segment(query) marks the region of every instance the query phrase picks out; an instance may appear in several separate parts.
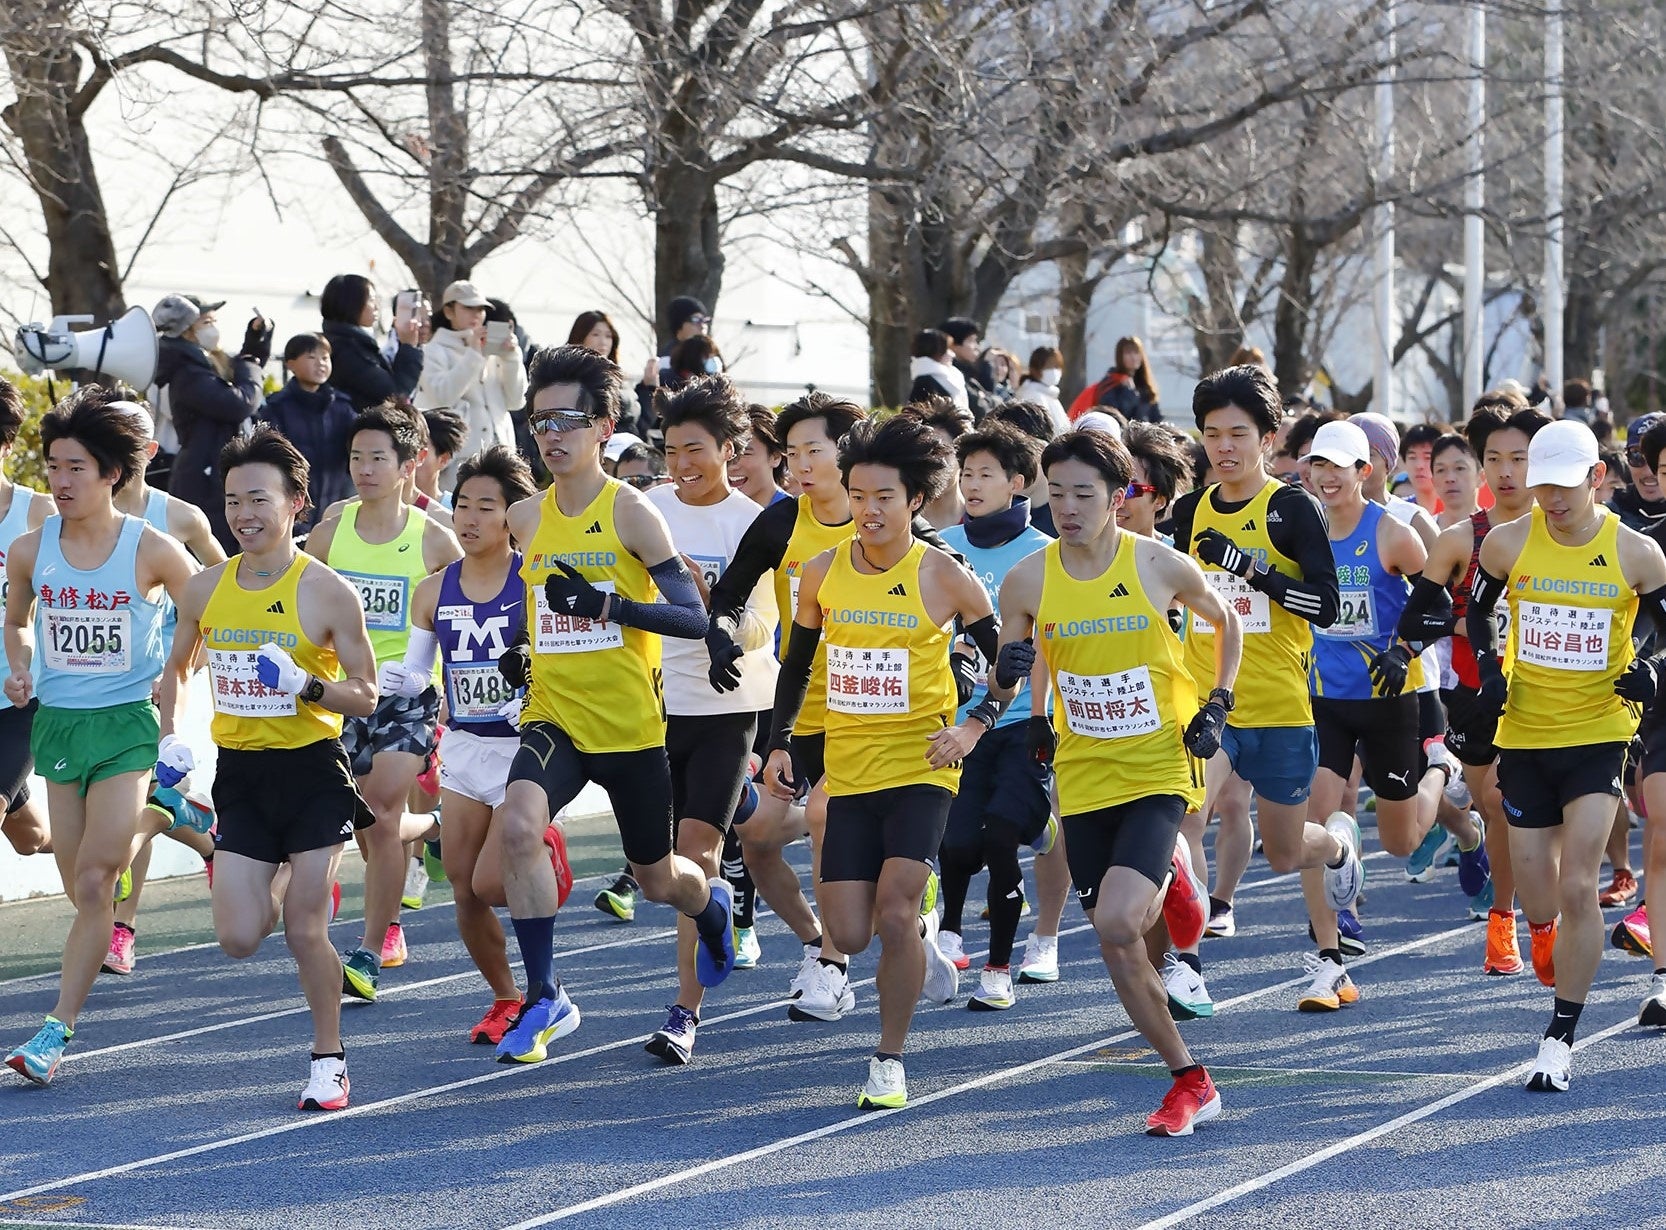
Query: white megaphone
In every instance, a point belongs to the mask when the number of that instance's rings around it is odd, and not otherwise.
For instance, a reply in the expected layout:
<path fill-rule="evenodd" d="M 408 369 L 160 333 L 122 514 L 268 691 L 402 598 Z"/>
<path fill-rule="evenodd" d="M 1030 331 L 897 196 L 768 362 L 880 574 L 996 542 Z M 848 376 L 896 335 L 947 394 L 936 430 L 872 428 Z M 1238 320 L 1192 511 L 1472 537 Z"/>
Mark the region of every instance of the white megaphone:
<path fill-rule="evenodd" d="M 50 369 L 81 369 L 100 372 L 141 390 L 149 386 L 154 376 L 158 355 L 157 335 L 149 314 L 137 305 L 118 318 L 101 327 L 71 332 L 70 324 L 92 322 L 92 316 L 58 316 L 49 325 L 31 324 L 19 328 L 15 336 L 15 352 L 21 369 L 34 376 Z"/>

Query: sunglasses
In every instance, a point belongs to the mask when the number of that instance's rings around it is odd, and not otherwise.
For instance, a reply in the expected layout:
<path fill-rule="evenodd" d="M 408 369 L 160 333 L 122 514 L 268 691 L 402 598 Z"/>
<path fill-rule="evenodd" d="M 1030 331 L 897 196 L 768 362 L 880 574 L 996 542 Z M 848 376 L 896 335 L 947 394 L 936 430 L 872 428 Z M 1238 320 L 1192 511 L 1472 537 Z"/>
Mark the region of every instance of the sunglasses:
<path fill-rule="evenodd" d="M 529 419 L 529 428 L 535 434 L 558 434 L 581 429 L 593 425 L 596 420 L 591 414 L 577 410 L 559 410 L 544 412 Z"/>
<path fill-rule="evenodd" d="M 640 490 L 650 489 L 668 481 L 668 476 L 662 475 L 637 474 L 621 477 L 620 481 L 624 482 Z"/>
<path fill-rule="evenodd" d="M 1154 495 L 1158 493 L 1158 489 L 1153 485 L 1144 483 L 1130 482 L 1125 491 L 1125 498 L 1129 499 L 1138 498 L 1145 495 Z"/>
<path fill-rule="evenodd" d="M 1638 468 L 1645 468 L 1647 464 L 1646 457 L 1640 448 L 1627 447 L 1625 454 L 1628 465 Z"/>
<path fill-rule="evenodd" d="M 707 316 L 697 314 L 687 318 L 686 323 L 694 325 L 698 327 L 703 327 L 711 323 L 711 318 Z"/>

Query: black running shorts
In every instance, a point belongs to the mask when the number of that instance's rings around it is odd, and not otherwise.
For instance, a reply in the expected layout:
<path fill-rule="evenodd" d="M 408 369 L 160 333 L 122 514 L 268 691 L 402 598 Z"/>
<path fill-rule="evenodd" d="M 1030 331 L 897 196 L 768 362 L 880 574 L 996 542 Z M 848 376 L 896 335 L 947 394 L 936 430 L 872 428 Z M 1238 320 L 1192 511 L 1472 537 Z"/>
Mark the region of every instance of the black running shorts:
<path fill-rule="evenodd" d="M 1484 701 L 1476 690 L 1460 685 L 1442 692 L 1448 719 L 1446 746 L 1464 766 L 1484 769 L 1498 759 L 1498 750 L 1494 742 L 1499 717 L 1491 703 Z"/>
<path fill-rule="evenodd" d="M 1155 795 L 1088 812 L 1062 816 L 1068 865 L 1081 907 L 1090 913 L 1095 907 L 1106 872 L 1113 866 L 1130 868 L 1159 886 L 1169 871 L 1181 822 L 1186 812 L 1186 802 L 1178 795 Z"/>
<path fill-rule="evenodd" d="M 671 853 L 673 828 L 671 772 L 664 746 L 635 751 L 586 753 L 579 750 L 567 734 L 551 722 L 535 721 L 522 726 L 520 746 L 509 770 L 508 782 L 527 781 L 543 790 L 552 816 L 574 799 L 587 782 L 596 782 L 609 797 L 626 859 L 638 867 L 655 865 Z"/>
<path fill-rule="evenodd" d="M 1639 727 L 1638 736 L 1642 743 L 1642 754 L 1640 759 L 1639 780 L 1658 773 L 1666 772 L 1666 722 L 1658 721 L 1646 714 Z"/>
<path fill-rule="evenodd" d="M 217 816 L 215 848 L 273 865 L 284 863 L 290 855 L 337 846 L 351 839 L 356 830 L 373 825 L 375 817 L 357 790 L 347 757 L 338 739 L 326 739 L 302 747 L 247 750 L 219 748 L 212 798 Z"/>
<path fill-rule="evenodd" d="M 915 784 L 860 794 L 829 797 L 822 852 L 821 877 L 823 881 L 863 881 L 877 884 L 885 860 L 898 858 L 927 863 L 936 858 L 943 837 L 952 796 L 948 790 L 937 785 Z"/>
<path fill-rule="evenodd" d="M 1422 769 L 1417 692 L 1393 697 L 1364 700 L 1344 700 L 1313 697 L 1314 724 L 1319 746 L 1319 765 L 1348 781 L 1357 751 L 1365 780 L 1375 794 L 1387 801 L 1402 801 L 1416 795 Z"/>
<path fill-rule="evenodd" d="M 950 809 L 944 847 L 982 852 L 986 832 L 1010 833 L 1015 845 L 1033 842 L 1045 828 L 1051 811 L 1049 770 L 1037 764 L 1028 752 L 1026 723 L 1020 722 L 998 727 L 984 734 L 963 764 L 960 784 Z"/>
<path fill-rule="evenodd" d="M 22 807 L 30 797 L 28 779 L 32 771 L 31 738 L 33 719 L 39 703 L 37 698 L 31 698 L 27 706 L 19 708 L 6 703 L 0 709 L 0 797 L 5 801 L 5 814 L 10 815 Z"/>
<path fill-rule="evenodd" d="M 1622 795 L 1622 776 L 1629 742 L 1547 749 L 1500 749 L 1498 774 L 1507 822 L 1514 828 L 1551 828 L 1563 824 L 1563 808 L 1574 799 L 1594 794 L 1618 797 Z"/>
<path fill-rule="evenodd" d="M 752 743 L 756 715 L 750 711 L 730 714 L 690 716 L 669 715 L 666 722 L 666 749 L 670 766 L 674 817 L 678 820 L 695 819 L 723 832 L 728 829 L 745 782 L 747 762 Z"/>

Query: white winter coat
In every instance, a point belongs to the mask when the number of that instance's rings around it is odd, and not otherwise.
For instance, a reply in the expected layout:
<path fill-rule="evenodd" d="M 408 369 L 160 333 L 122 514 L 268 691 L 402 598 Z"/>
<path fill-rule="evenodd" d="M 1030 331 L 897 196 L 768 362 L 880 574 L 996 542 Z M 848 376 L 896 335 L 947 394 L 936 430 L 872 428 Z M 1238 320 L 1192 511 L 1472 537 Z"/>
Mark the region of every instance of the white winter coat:
<path fill-rule="evenodd" d="M 463 418 L 469 431 L 454 460 L 454 465 L 495 443 L 515 446 L 514 427 L 508 411 L 524 402 L 527 381 L 523 355 L 512 334 L 508 350 L 489 348 L 484 354 L 466 343 L 463 333 L 445 328 L 435 330 L 425 347 L 422 377 L 414 401 L 420 409 L 450 408 Z"/>
<path fill-rule="evenodd" d="M 1058 395 L 1059 391 L 1057 386 L 1026 378 L 1015 391 L 1016 400 L 1042 405 L 1048 412 L 1055 434 L 1062 434 L 1070 429 L 1070 421 Z"/>

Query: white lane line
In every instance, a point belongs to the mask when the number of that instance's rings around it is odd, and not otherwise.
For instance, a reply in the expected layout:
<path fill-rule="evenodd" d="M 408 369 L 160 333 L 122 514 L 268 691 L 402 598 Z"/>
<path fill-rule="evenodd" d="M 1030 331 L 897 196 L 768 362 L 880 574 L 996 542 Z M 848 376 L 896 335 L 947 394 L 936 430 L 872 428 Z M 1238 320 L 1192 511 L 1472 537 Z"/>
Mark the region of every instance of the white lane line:
<path fill-rule="evenodd" d="M 1068 1061 L 1109 1045 L 1139 1037 L 1138 1031 L 1132 1029 L 1013 1067 L 1001 1069 L 909 1101 L 908 1107 L 863 1112 L 810 1131 L 690 1167 L 514 1224 L 505 1230 L 528 1230 L 615 1204 L 721 1170 L 742 1165 L 805 1143 L 809 1143 L 999 1082 L 1024 1076 L 1046 1067 Z M 1467 933 L 1472 928 L 1468 924 L 1374 953 L 1349 964 L 1351 970 L 1394 956 L 1433 945 L 1442 940 Z M 1305 975 L 1222 1001 L 1217 1007 L 1233 1007 L 1312 981 Z"/>
<path fill-rule="evenodd" d="M 1366 1131 L 1347 1138 L 1265 1174 L 1246 1181 L 1156 1220 L 1144 1224 L 1139 1230 L 1162 1230 L 1237 1200 L 1350 1151 L 1490 1090 L 1510 1080 L 1517 1080 L 1532 1071 L 1535 1061 L 1529 1060 L 1406 1113 Z M 1577 1041 L 1573 1049 L 1577 1052 L 1633 1027 L 1634 1021 L 1629 1017 L 1604 1030 Z"/>

